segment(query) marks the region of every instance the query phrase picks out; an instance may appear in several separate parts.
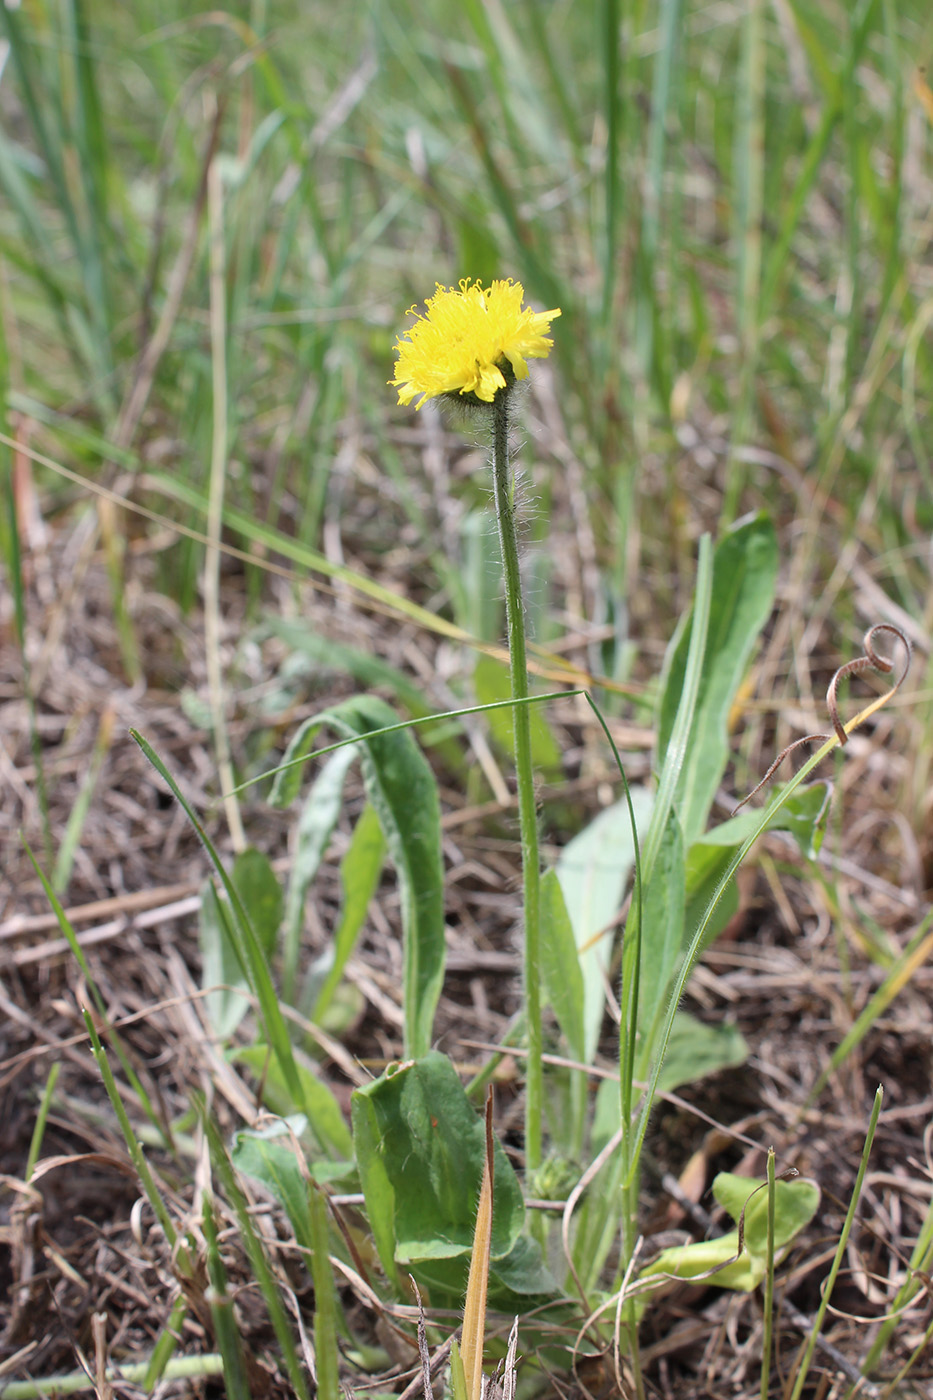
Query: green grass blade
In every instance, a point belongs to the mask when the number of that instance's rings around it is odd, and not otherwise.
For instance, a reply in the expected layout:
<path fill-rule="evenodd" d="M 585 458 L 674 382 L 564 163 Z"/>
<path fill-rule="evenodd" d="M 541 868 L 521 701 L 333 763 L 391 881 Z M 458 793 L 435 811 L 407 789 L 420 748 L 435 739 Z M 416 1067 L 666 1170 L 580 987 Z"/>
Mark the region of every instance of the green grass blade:
<path fill-rule="evenodd" d="M 157 1340 L 149 1361 L 143 1381 L 143 1389 L 150 1392 L 163 1377 L 177 1346 L 188 1308 L 184 1294 L 179 1294 L 172 1307 L 168 1321 Z"/>
<path fill-rule="evenodd" d="M 212 1200 L 206 1191 L 203 1200 L 202 1224 L 206 1246 L 206 1258 L 210 1289 L 208 1297 L 215 1339 L 223 1361 L 223 1370 L 226 1393 L 233 1400 L 250 1400 L 251 1394 L 247 1379 L 242 1344 L 233 1306 L 234 1301 L 227 1288 L 227 1275 L 220 1250 Z"/>
<path fill-rule="evenodd" d="M 659 312 L 660 282 L 659 276 L 662 216 L 668 133 L 672 109 L 680 94 L 675 77 L 683 22 L 681 0 L 661 0 L 659 16 L 660 43 L 655 56 L 645 177 L 645 188 L 638 253 L 635 293 L 635 342 L 641 372 L 646 382 L 653 383 L 665 407 L 669 400 L 669 386 L 663 360 L 657 353 L 656 333 L 663 320 Z"/>
<path fill-rule="evenodd" d="M 690 736 L 694 729 L 697 707 L 701 692 L 713 593 L 714 563 L 710 537 L 704 534 L 700 542 L 693 608 L 687 623 L 677 630 L 671 653 L 682 658 L 679 668 L 683 678 L 675 695 L 670 676 L 665 686 L 665 694 L 676 700 L 676 709 L 662 701 L 658 737 L 658 759 L 661 770 L 657 796 L 642 853 L 642 867 L 645 886 L 649 884 L 667 825 L 668 817 L 683 782 L 682 776 L 690 758 Z"/>
<path fill-rule="evenodd" d="M 846 54 L 843 76 L 824 108 L 820 122 L 809 143 L 800 166 L 800 170 L 780 225 L 777 238 L 764 264 L 759 322 L 763 324 L 769 318 L 789 258 L 795 233 L 843 112 L 842 86 L 851 81 L 857 64 L 861 58 L 870 33 L 874 9 L 879 0 L 861 0 L 850 29 L 851 40 Z"/>
<path fill-rule="evenodd" d="M 115 715 L 113 710 L 108 708 L 102 714 L 91 758 L 70 811 L 53 870 L 51 884 L 58 894 L 63 894 L 68 884 L 77 850 L 80 845 L 85 824 L 96 790 L 101 770 L 110 748 Z"/>
<path fill-rule="evenodd" d="M 757 377 L 760 328 L 759 314 L 764 192 L 766 75 L 764 17 L 764 0 L 747 0 L 743 29 L 743 50 L 739 73 L 735 150 L 735 240 L 738 253 L 736 315 L 741 352 L 741 363 L 730 441 L 730 456 L 721 516 L 723 522 L 731 522 L 737 510 L 747 470 L 736 456 L 736 449 L 745 445 L 752 421 L 754 389 Z"/>
<path fill-rule="evenodd" d="M 147 1198 L 160 1225 L 169 1247 L 174 1251 L 178 1242 L 177 1232 L 150 1170 L 142 1145 L 133 1129 L 118 1089 L 105 1051 L 98 1035 L 91 1013 L 85 1008 L 82 1013 L 91 1042 L 92 1052 L 125 1141 L 129 1154 Z M 192 1276 L 191 1262 L 184 1246 L 179 1246 L 176 1257 L 181 1271 Z"/>
<path fill-rule="evenodd" d="M 97 1012 L 106 1028 L 122 1068 L 146 1115 L 157 1131 L 167 1150 L 173 1151 L 173 1144 L 170 1127 L 159 1114 L 133 1068 L 121 1039 L 109 1019 L 103 997 L 97 985 L 77 936 L 56 893 L 26 840 L 22 838 L 27 855 L 39 879 L 63 935 L 68 943 L 81 971 Z"/>
<path fill-rule="evenodd" d="M 618 237 L 620 208 L 620 148 L 622 121 L 622 96 L 620 88 L 620 25 L 619 0 L 600 0 L 598 11 L 598 37 L 603 69 L 602 99 L 606 128 L 606 141 L 604 189 L 605 235 L 602 253 L 602 315 L 604 336 L 607 343 L 611 334 L 617 270 L 619 263 Z"/>
<path fill-rule="evenodd" d="M 75 1372 L 23 1381 L 0 1381 L 0 1400 L 38 1400 L 42 1397 L 56 1397 L 77 1394 L 93 1389 L 86 1368 Z M 179 1381 L 211 1378 L 223 1375 L 223 1358 L 214 1352 L 207 1354 L 172 1358 L 164 1369 L 164 1380 Z M 108 1366 L 106 1374 L 108 1381 L 140 1385 L 144 1383 L 150 1367 L 150 1361 Z"/>
<path fill-rule="evenodd" d="M 251 989 L 257 999 L 264 1032 L 280 1066 L 285 1082 L 296 1106 L 305 1108 L 303 1088 L 295 1063 L 290 1039 L 264 951 L 237 890 L 207 832 L 176 782 L 149 743 L 134 729 L 131 734 L 148 760 L 169 787 L 201 841 L 227 895 L 240 963 L 248 977 Z M 309 1110 L 306 1115 L 313 1125 L 313 1115 Z"/>
<path fill-rule="evenodd" d="M 14 619 L 16 642 L 22 669 L 23 687 L 29 723 L 30 749 L 35 769 L 35 782 L 46 860 L 51 864 L 53 848 L 49 809 L 48 789 L 45 773 L 43 744 L 39 733 L 37 712 L 30 674 L 29 658 L 26 646 L 26 617 L 18 518 L 16 508 L 12 455 L 5 450 L 4 477 L 4 502 L 8 521 L 7 542 L 7 576 L 13 599 Z"/>
<path fill-rule="evenodd" d="M 835 1282 L 846 1255 L 846 1251 L 863 1185 L 875 1132 L 884 1097 L 883 1089 L 880 1085 L 876 1092 L 859 1168 L 843 1226 L 829 1273 L 820 1290 L 820 1301 L 803 1355 L 799 1363 L 794 1385 L 789 1400 L 800 1400 L 812 1360 L 830 1302 Z"/>
<path fill-rule="evenodd" d="M 51 1066 L 39 1106 L 32 1134 L 26 1163 L 22 1178 L 28 1183 L 39 1157 L 51 1103 L 61 1067 L 60 1062 L 54 1062 Z"/>
<path fill-rule="evenodd" d="M 769 1400 L 774 1312 L 775 1227 L 775 1202 L 776 1190 L 775 1167 L 775 1153 L 773 1148 L 769 1148 L 767 1159 L 767 1230 L 764 1293 L 760 1400 Z"/>
<path fill-rule="evenodd" d="M 241 1239 L 248 1256 L 254 1278 L 260 1289 L 280 1348 L 286 1372 L 299 1400 L 311 1400 L 304 1369 L 299 1358 L 292 1329 L 279 1286 L 262 1242 L 253 1224 L 246 1199 L 217 1128 L 211 1119 L 206 1119 L 205 1126 L 213 1168 L 237 1217 Z"/>
<path fill-rule="evenodd" d="M 309 1202 L 313 1248 L 311 1263 L 315 1299 L 314 1328 L 316 1374 L 317 1385 L 316 1400 L 338 1400 L 341 1395 L 337 1338 L 338 1316 L 333 1274 L 328 1253 L 328 1205 L 323 1189 L 309 1182 Z"/>
<path fill-rule="evenodd" d="M 932 912 L 914 933 L 876 991 L 833 1052 L 827 1065 L 821 1072 L 806 1098 L 805 1108 L 813 1104 L 832 1075 L 860 1043 L 885 1012 L 919 967 L 923 965 L 933 952 Z"/>

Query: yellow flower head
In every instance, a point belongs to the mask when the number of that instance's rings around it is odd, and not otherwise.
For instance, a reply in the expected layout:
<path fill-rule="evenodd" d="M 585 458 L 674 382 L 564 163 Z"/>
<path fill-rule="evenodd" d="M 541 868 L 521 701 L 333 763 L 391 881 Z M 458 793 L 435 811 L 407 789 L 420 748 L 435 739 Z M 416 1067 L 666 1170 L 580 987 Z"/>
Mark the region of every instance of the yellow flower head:
<path fill-rule="evenodd" d="M 389 382 L 399 390 L 399 402 L 407 405 L 420 393 L 419 410 L 426 399 L 448 394 L 470 395 L 488 404 L 510 382 L 503 371 L 510 367 L 513 379 L 524 379 L 528 374 L 527 358 L 546 358 L 553 342 L 545 336 L 551 321 L 562 313 L 557 309 L 538 313 L 522 306 L 524 291 L 521 283 L 496 279 L 486 291 L 480 282 L 463 279 L 457 289 L 437 285 L 436 293 L 426 301 L 427 312 L 397 342 L 396 377 Z"/>

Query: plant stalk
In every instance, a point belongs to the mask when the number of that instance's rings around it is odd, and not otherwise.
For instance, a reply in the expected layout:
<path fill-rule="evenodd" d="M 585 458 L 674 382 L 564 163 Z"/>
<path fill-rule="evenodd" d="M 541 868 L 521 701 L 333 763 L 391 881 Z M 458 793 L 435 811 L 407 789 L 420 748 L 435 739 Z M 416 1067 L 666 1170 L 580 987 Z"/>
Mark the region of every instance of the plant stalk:
<path fill-rule="evenodd" d="M 525 1137 L 526 1172 L 534 1171 L 540 1164 L 542 1151 L 542 1104 L 543 1098 L 540 960 L 540 868 L 529 705 L 513 705 L 514 751 L 520 823 L 524 904 L 524 988 L 528 1043 Z M 493 404 L 493 461 L 494 493 L 504 577 L 512 700 L 526 700 L 529 694 L 524 611 L 515 518 L 514 483 L 510 469 L 508 390 L 498 392 Z"/>

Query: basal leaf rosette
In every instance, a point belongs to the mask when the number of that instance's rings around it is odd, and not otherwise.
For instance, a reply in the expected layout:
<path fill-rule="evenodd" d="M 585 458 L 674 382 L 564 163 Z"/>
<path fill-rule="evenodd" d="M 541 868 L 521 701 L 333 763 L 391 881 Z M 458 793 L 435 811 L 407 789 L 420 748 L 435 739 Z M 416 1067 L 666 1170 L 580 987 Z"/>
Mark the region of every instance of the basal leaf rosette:
<path fill-rule="evenodd" d="M 388 382 L 398 389 L 399 403 L 407 405 L 420 394 L 416 407 L 420 409 L 426 399 L 453 394 L 476 403 L 492 404 L 497 394 L 528 375 L 527 359 L 547 357 L 553 343 L 546 335 L 551 321 L 561 314 L 559 308 L 538 313 L 523 305 L 524 287 L 511 279 L 495 280 L 487 290 L 477 281 L 462 279 L 458 288 L 438 286 L 434 295 L 426 300 L 426 311 L 397 342 L 396 377 Z"/>

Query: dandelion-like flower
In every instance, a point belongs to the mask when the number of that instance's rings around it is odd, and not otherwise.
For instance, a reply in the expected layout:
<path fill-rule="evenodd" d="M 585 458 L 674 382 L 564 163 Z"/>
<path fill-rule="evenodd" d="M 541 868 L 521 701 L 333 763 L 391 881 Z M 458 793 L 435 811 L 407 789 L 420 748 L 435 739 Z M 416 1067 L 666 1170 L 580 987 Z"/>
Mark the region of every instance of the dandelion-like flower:
<path fill-rule="evenodd" d="M 524 287 L 510 279 L 493 281 L 487 291 L 479 281 L 463 279 L 458 289 L 437 284 L 436 293 L 426 301 L 426 311 L 397 343 L 396 377 L 389 382 L 398 389 L 399 403 L 407 405 L 419 394 L 418 409 L 426 399 L 448 394 L 469 396 L 491 404 L 500 390 L 528 376 L 527 358 L 546 358 L 554 342 L 545 336 L 551 321 L 561 314 L 559 308 L 537 313 L 523 306 Z"/>

